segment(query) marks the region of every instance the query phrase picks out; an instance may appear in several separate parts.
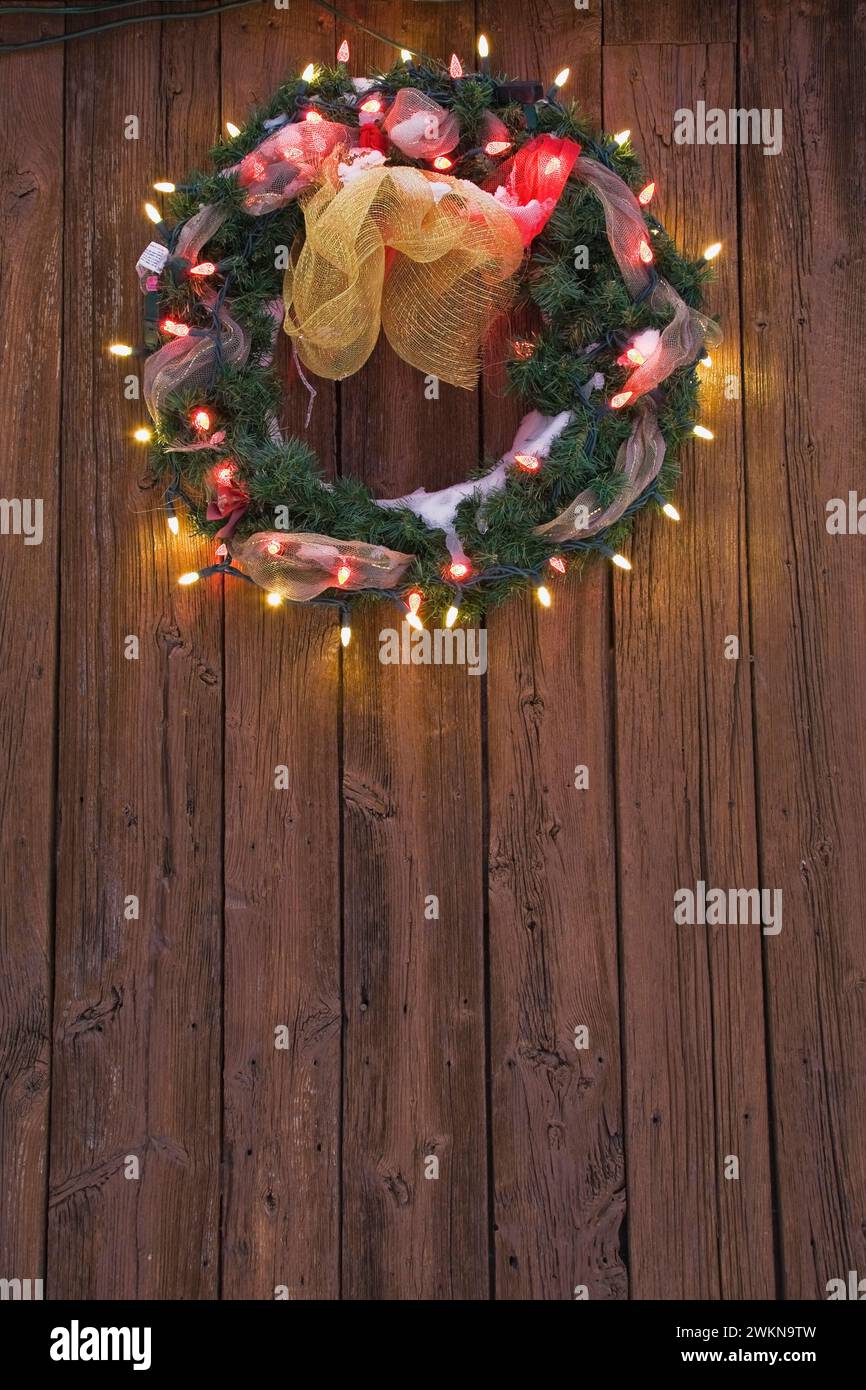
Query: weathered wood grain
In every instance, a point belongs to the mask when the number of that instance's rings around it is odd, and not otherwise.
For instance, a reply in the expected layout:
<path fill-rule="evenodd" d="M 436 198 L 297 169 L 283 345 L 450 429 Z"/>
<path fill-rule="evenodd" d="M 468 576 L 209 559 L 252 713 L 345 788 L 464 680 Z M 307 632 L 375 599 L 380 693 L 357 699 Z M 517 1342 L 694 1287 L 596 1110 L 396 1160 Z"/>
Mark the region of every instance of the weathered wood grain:
<path fill-rule="evenodd" d="M 679 527 L 658 514 L 641 516 L 628 550 L 635 569 L 615 581 L 618 839 L 619 846 L 630 1270 L 634 1298 L 768 1298 L 774 1291 L 759 926 L 676 926 L 673 895 L 704 880 L 710 886 L 747 889 L 757 887 L 740 399 L 728 399 L 723 386 L 739 380 L 735 150 L 728 146 L 671 146 L 672 112 L 700 97 L 724 106 L 735 100 L 733 54 L 727 46 L 615 48 L 605 55 L 605 107 L 613 102 L 657 185 L 655 209 L 678 243 L 693 253 L 717 238 L 725 244 L 717 281 L 708 292 L 709 305 L 723 318 L 725 339 L 705 377 L 702 410 L 718 439 L 684 450 Z M 732 633 L 740 642 L 740 660 L 725 658 L 725 641 Z M 728 1154 L 739 1160 L 739 1180 L 723 1175 Z"/>
<path fill-rule="evenodd" d="M 463 667 L 383 666 L 378 662 L 379 630 L 401 625 L 397 609 L 378 606 L 359 622 L 344 664 L 345 951 L 344 1296 L 392 1299 L 486 1298 L 488 1269 L 482 881 L 483 877 L 480 682 Z M 424 380 L 381 342 L 369 364 L 342 387 L 342 466 L 389 495 L 459 480 L 478 457 L 477 396 L 442 384 L 438 400 L 424 400 Z M 445 61 L 454 49 L 469 63 L 475 32 L 472 5 L 425 6 L 388 3 L 353 8 L 379 30 Z M 393 52 L 355 34 L 355 71 L 393 62 Z M 439 920 L 425 920 L 425 898 L 439 897 Z"/>
<path fill-rule="evenodd" d="M 149 233 L 140 209 L 153 179 L 202 165 L 221 119 L 238 119 L 288 73 L 350 41 L 352 72 L 392 61 L 390 50 L 306 3 L 139 29 L 0 62 L 0 447 L 4 497 L 44 498 L 43 544 L 0 535 L 0 740 L 5 772 L 0 810 L 0 1277 L 47 1278 L 48 1297 L 174 1298 L 475 1299 L 624 1298 L 826 1298 L 828 1280 L 866 1269 L 863 878 L 864 537 L 827 534 L 824 507 L 859 486 L 863 26 L 853 0 L 747 4 L 735 5 L 625 0 L 423 5 L 371 0 L 353 11 L 400 43 L 470 63 L 477 31 L 491 37 L 493 70 L 545 77 L 569 62 L 575 99 L 594 112 L 603 64 L 605 124 L 630 127 L 658 187 L 656 207 L 681 244 L 726 243 L 709 303 L 723 315 L 725 340 L 706 379 L 705 414 L 718 439 L 687 452 L 679 527 L 645 513 L 630 544 L 631 576 L 599 566 L 578 584 L 555 581 L 552 611 L 521 601 L 491 616 L 488 679 L 458 669 L 380 666 L 377 633 L 400 616 L 383 606 L 359 618 L 345 655 L 328 612 L 267 609 L 249 586 L 175 591 L 174 578 L 207 554 L 186 530 L 172 541 L 132 432 L 144 409 L 122 395 L 127 366 L 103 354 L 113 336 L 136 338 L 141 306 L 132 266 Z M 327 470 L 355 471 L 385 493 L 449 482 L 510 441 L 518 411 L 488 384 L 480 397 L 442 387 L 438 402 L 384 344 L 340 393 L 320 381 L 309 437 Z M 783 109 L 784 153 L 673 145 L 673 111 L 697 102 Z M 673 892 L 708 885 L 783 889 L 783 931 L 762 941 L 757 927 L 675 927 Z M 281 346 L 287 428 L 301 431 L 305 400 Z M 33 18 L 2 15 L 0 39 L 33 35 Z M 140 140 L 122 138 L 127 114 L 141 118 Z M 726 1155 L 739 1157 L 739 1180 L 723 1178 Z M 573 787 L 576 765 L 589 767 L 589 790 Z M 740 637 L 740 660 L 723 657 L 730 634 Z"/>
<path fill-rule="evenodd" d="M 505 72 L 510 76 L 538 80 L 549 86 L 557 72 L 567 65 L 570 69 L 569 81 L 563 89 L 563 100 L 574 100 L 582 110 L 599 116 L 600 52 L 602 24 L 600 4 L 592 3 L 585 9 L 578 9 L 571 0 L 531 0 L 518 4 L 498 4 L 493 0 L 480 0 L 478 7 L 478 30 L 486 34 L 491 44 L 491 68 L 494 73 Z"/>
<path fill-rule="evenodd" d="M 292 1298 L 335 1299 L 339 1286 L 340 964 L 339 639 L 332 611 L 288 605 L 274 612 L 264 606 L 261 593 L 242 583 L 226 588 L 226 868 L 224 1297 L 273 1298 L 278 1288 Z M 334 61 L 333 22 L 305 5 L 288 11 L 259 8 L 223 17 L 222 116 L 241 122 L 251 107 L 266 99 L 285 77 L 314 60 Z M 335 390 L 320 380 L 309 431 L 303 432 L 307 395 L 291 368 L 284 334 L 277 359 L 285 380 L 283 427 L 310 440 L 326 471 L 334 466 Z M 275 768 L 288 767 L 288 788 L 275 790 Z M 275 1028 L 288 1027 L 288 1046 L 275 1047 Z"/>
<path fill-rule="evenodd" d="M 138 339 L 142 304 L 132 266 L 149 233 L 141 208 L 152 180 L 189 166 L 213 129 L 217 27 L 210 20 L 125 31 L 70 45 L 66 52 L 64 330 L 59 751 L 59 815 L 48 1292 L 51 1297 L 188 1298 L 212 1296 L 216 1291 L 219 1176 L 221 725 L 220 614 L 211 592 L 175 592 L 174 578 L 191 564 L 194 547 L 169 537 L 157 492 L 147 485 L 145 456 L 129 437 L 145 408 L 122 394 L 124 377 L 137 363 L 120 364 L 104 352 L 113 337 Z M 124 120 L 131 113 L 140 119 L 140 139 L 124 139 Z M 137 921 L 124 916 L 129 894 L 141 902 Z M 139 640 L 138 659 L 125 656 L 129 637 Z"/>
<path fill-rule="evenodd" d="M 864 297 L 863 231 L 864 32 L 862 10 L 851 2 L 793 7 L 770 0 L 742 12 L 741 105 L 781 109 L 784 121 L 784 151 L 774 158 L 751 146 L 742 150 L 744 361 L 751 608 L 762 882 L 783 890 L 784 930 L 765 942 L 781 1244 L 782 1292 L 786 1298 L 827 1298 L 827 1280 L 866 1270 L 866 1084 L 862 1062 L 866 1037 L 866 959 L 862 906 L 866 892 L 862 835 L 866 758 L 863 709 L 866 686 L 866 538 L 827 534 L 826 503 L 864 493 L 862 449 L 864 375 L 860 343 Z"/>
<path fill-rule="evenodd" d="M 624 1298 L 627 1284 L 619 1241 L 625 1201 L 616 966 L 616 891 L 611 767 L 612 699 L 609 641 L 609 581 L 606 569 L 598 567 L 582 581 L 549 579 L 555 606 L 545 613 L 530 595 L 489 616 L 488 702 L 490 1004 L 496 1295 L 499 1299 L 571 1299 L 581 1286 L 592 1299 Z M 562 1 L 532 7 L 521 25 L 503 23 L 503 12 L 492 5 L 482 12 L 481 26 L 490 25 L 496 59 L 512 74 L 547 79 L 568 62 L 573 76 L 565 93 L 598 120 L 600 105 L 600 18 Z M 518 404 L 486 390 L 484 400 L 485 448 L 494 455 L 510 445 L 520 414 Z M 574 787 L 577 764 L 589 769 L 589 789 Z"/>
<path fill-rule="evenodd" d="M 0 817 L 0 1171 L 4 1177 L 0 1217 L 0 1277 L 24 1279 L 43 1278 L 47 1185 L 47 1129 L 49 1072 L 57 626 L 60 385 L 63 183 L 58 151 L 63 136 L 62 59 L 56 50 L 5 58 L 0 93 L 0 125 L 5 137 L 0 172 L 0 398 L 0 465 L 4 511 L 0 550 L 0 760 L 3 769 Z M 26 544 L 14 504 L 42 500 L 43 535 L 40 544 Z M 21 42 L 32 34 L 32 20 L 0 14 L 0 40 Z M 45 18 L 44 33 L 59 32 L 63 21 Z"/>
<path fill-rule="evenodd" d="M 738 5 L 732 0 L 674 0 L 670 3 L 662 3 L 658 0 L 601 0 L 604 17 L 604 42 L 606 47 L 621 44 L 676 44 L 736 42 Z M 743 0 L 746 6 L 754 4 L 756 0 Z"/>

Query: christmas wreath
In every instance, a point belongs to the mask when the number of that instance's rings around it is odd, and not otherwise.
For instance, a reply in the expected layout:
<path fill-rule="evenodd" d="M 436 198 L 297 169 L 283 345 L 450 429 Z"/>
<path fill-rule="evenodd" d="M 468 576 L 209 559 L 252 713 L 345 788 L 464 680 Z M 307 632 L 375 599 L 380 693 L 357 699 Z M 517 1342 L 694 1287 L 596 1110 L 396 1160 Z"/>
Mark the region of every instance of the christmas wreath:
<path fill-rule="evenodd" d="M 348 604 L 361 596 L 395 600 L 413 625 L 476 619 L 487 604 L 530 584 L 549 606 L 551 581 L 596 551 L 630 569 L 620 549 L 635 511 L 651 502 L 678 518 L 670 497 L 678 448 L 697 427 L 698 365 L 719 331 L 698 306 L 713 247 L 696 260 L 684 259 L 650 210 L 654 187 L 639 171 L 626 131 L 605 139 L 559 98 L 567 70 L 546 91 L 538 84 L 464 72 L 456 56 L 448 69 L 404 55 L 390 72 L 352 79 L 344 44 L 337 67 L 305 70 L 211 152 L 216 171 L 155 188 L 168 196 L 168 214 L 146 205 L 157 234 L 136 265 L 144 298 L 144 343 L 137 349 L 114 344 L 112 351 L 144 353 L 143 393 L 152 424 L 136 432 L 149 445 L 173 532 L 183 505 L 197 530 L 218 542 L 214 563 L 180 578 L 182 584 L 213 574 L 238 575 L 262 587 L 274 606 L 285 600 L 334 604 L 341 615 L 343 642 L 349 641 Z M 278 421 L 281 384 L 272 365 L 277 334 L 288 333 L 300 388 L 315 394 L 309 375 L 341 379 L 362 367 L 382 330 L 394 349 L 423 373 L 466 388 L 475 387 L 491 334 L 522 320 L 531 331 L 505 334 L 507 386 L 528 408 L 512 447 L 501 459 L 481 460 L 472 477 L 439 491 L 383 500 L 350 475 L 325 481 L 305 440 L 284 437 Z"/>

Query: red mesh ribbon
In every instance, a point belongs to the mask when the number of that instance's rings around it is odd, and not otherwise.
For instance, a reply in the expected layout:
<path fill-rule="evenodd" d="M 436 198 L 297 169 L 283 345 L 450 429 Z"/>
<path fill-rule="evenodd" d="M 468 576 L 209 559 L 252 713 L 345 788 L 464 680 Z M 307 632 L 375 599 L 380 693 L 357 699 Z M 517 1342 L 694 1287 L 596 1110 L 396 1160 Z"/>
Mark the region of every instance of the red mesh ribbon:
<path fill-rule="evenodd" d="M 575 165 L 575 176 L 590 186 L 602 202 L 610 246 L 631 296 L 636 297 L 646 290 L 651 280 L 651 262 L 645 263 L 641 255 L 642 243 L 651 249 L 651 238 L 641 209 L 633 193 L 618 175 L 597 161 L 582 156 Z M 694 361 L 703 344 L 716 344 L 721 337 L 718 325 L 697 310 L 689 308 L 670 284 L 659 276 L 649 296 L 649 306 L 657 313 L 673 312 L 671 320 L 663 330 L 656 348 L 626 381 L 621 389 L 632 393 L 633 398 L 643 395 L 655 388 L 675 370 Z"/>
<path fill-rule="evenodd" d="M 358 541 L 344 540 L 313 533 L 287 533 L 279 531 L 256 532 L 233 545 L 233 559 L 241 563 L 254 581 L 266 590 L 295 601 L 307 601 L 332 588 L 341 592 L 350 592 L 363 589 L 391 589 L 397 585 L 414 557 L 385 547 Z M 341 586 L 338 577 L 342 568 L 348 571 Z"/>
<path fill-rule="evenodd" d="M 665 442 L 658 425 L 655 406 L 646 398 L 639 403 L 630 437 L 621 446 L 617 454 L 616 469 L 623 479 L 623 485 L 615 500 L 603 507 L 591 487 L 579 493 L 565 509 L 549 522 L 534 528 L 535 533 L 549 540 L 559 542 L 591 537 L 614 523 L 645 490 L 660 472 L 665 454 Z"/>
<path fill-rule="evenodd" d="M 382 124 L 389 139 L 403 154 L 411 158 L 430 160 L 454 150 L 459 141 L 460 132 L 458 119 L 425 94 L 413 88 L 400 88 Z"/>
<path fill-rule="evenodd" d="M 284 206 L 314 181 L 322 162 L 338 145 L 351 146 L 358 143 L 358 130 L 323 118 L 287 123 L 268 137 L 228 172 L 237 172 L 240 186 L 246 190 L 245 210 L 252 215 L 260 215 Z"/>
<path fill-rule="evenodd" d="M 503 164 L 485 186 L 511 215 L 520 229 L 525 246 L 542 230 L 551 215 L 580 154 L 580 145 L 573 141 L 547 134 L 531 139 Z"/>
<path fill-rule="evenodd" d="M 222 520 L 224 524 L 216 534 L 216 539 L 223 540 L 230 538 L 238 523 L 245 514 L 249 505 L 249 494 L 236 477 L 236 469 L 229 459 L 218 463 L 208 474 L 205 479 L 208 501 L 206 515 L 208 520 Z M 223 471 L 228 471 L 228 479 L 224 479 L 221 475 Z"/>

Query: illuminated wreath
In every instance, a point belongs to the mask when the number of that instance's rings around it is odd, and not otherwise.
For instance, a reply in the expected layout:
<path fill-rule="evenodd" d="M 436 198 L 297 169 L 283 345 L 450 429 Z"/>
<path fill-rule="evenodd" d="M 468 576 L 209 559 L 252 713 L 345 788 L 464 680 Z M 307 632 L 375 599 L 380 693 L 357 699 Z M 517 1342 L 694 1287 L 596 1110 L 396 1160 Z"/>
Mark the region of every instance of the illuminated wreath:
<path fill-rule="evenodd" d="M 697 365 L 719 331 L 697 308 L 713 247 L 693 262 L 682 257 L 648 208 L 655 188 L 641 176 L 625 132 L 604 139 L 559 100 L 567 69 L 546 93 L 539 84 L 464 73 L 455 57 L 448 71 L 404 57 L 390 72 L 358 80 L 348 76 L 345 44 L 339 64 L 287 81 L 243 129 L 227 124 L 228 137 L 211 153 L 217 172 L 155 187 L 170 196 L 168 221 L 148 203 L 160 240 L 149 244 L 136 266 L 144 296 L 144 397 L 154 428 L 136 431 L 149 444 L 173 532 L 182 503 L 196 528 L 219 545 L 213 564 L 180 578 L 182 584 L 213 574 L 239 575 L 262 587 L 273 605 L 286 600 L 334 604 L 347 642 L 349 602 L 362 595 L 395 600 L 415 625 L 476 619 L 487 604 L 530 584 L 549 606 L 549 582 L 596 551 L 629 569 L 620 549 L 634 512 L 651 501 L 677 519 L 670 497 L 678 445 L 696 429 Z M 480 464 L 472 478 L 439 491 L 381 500 L 351 476 L 325 482 L 305 441 L 284 437 L 278 422 L 280 384 L 271 364 L 277 335 L 286 330 L 301 385 L 315 395 L 307 373 L 341 380 L 362 366 L 383 329 L 395 351 L 426 374 L 472 389 L 494 324 L 513 324 L 517 315 L 536 315 L 532 332 L 507 336 L 507 385 L 528 408 L 510 451 Z"/>

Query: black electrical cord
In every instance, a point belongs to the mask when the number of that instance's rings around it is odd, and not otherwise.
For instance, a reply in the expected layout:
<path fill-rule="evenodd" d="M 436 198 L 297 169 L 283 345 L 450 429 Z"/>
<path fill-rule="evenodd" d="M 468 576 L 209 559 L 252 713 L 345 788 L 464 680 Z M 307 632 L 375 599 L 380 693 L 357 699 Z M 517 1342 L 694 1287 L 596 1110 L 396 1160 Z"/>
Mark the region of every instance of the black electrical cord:
<path fill-rule="evenodd" d="M 51 46 L 142 23 L 197 19 L 222 13 L 261 2 L 261 0 L 230 0 L 230 3 L 221 4 L 208 9 L 173 12 L 159 12 L 120 18 L 78 30 L 17 43 L 0 45 L 0 55 Z M 96 14 L 131 8 L 146 0 L 108 0 L 104 5 L 95 4 L 72 6 L 22 4 L 0 8 L 0 20 L 8 14 L 31 14 L 35 16 L 59 16 L 85 14 Z M 319 8 L 371 37 L 396 49 L 402 49 L 406 47 L 349 15 L 325 0 L 312 0 Z M 426 62 L 433 62 L 425 55 L 406 48 L 412 56 Z M 189 3 L 191 0 L 164 0 L 165 3 Z"/>
<path fill-rule="evenodd" d="M 257 0 L 231 0 L 231 3 L 224 4 L 205 10 L 166 13 L 160 12 L 120 19 L 78 30 L 69 31 L 61 35 L 50 35 L 37 39 L 0 46 L 0 55 L 56 45 L 114 30 L 144 23 L 195 19 L 225 12 L 257 3 Z M 48 13 L 59 14 L 58 10 L 47 11 L 35 5 L 31 12 L 35 15 Z M 24 7 L 18 6 L 16 12 L 24 13 Z M 0 19 L 6 11 L 0 8 Z M 122 5 L 126 0 L 118 0 Z M 135 0 L 136 4 L 143 0 Z"/>
<path fill-rule="evenodd" d="M 104 4 L 98 0 L 91 0 L 91 3 L 80 5 L 45 5 L 32 3 L 0 6 L 0 16 L 11 14 L 27 14 L 42 15 L 46 14 L 69 15 L 104 13 L 127 8 L 144 2 L 144 0 L 104 0 Z M 198 3 L 198 0 L 154 0 L 155 3 Z"/>

